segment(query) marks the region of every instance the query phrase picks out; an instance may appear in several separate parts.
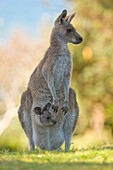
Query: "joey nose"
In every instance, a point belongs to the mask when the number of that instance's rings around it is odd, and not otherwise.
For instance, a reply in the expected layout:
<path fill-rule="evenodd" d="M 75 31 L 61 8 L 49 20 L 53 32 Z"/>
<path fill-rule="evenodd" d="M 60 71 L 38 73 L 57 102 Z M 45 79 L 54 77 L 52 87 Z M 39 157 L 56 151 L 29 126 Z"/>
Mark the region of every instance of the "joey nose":
<path fill-rule="evenodd" d="M 54 120 L 52 121 L 55 126 L 56 122 L 56 121 Z"/>
<path fill-rule="evenodd" d="M 82 43 L 83 39 L 82 36 L 81 38 L 80 36 L 79 39 Z"/>

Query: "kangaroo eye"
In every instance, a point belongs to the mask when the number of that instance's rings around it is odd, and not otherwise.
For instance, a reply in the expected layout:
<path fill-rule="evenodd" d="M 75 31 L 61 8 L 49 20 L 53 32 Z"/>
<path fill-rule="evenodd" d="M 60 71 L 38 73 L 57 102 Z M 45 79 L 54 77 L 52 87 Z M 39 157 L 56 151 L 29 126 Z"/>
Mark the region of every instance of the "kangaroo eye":
<path fill-rule="evenodd" d="M 50 116 L 48 116 L 47 118 L 49 121 L 50 117 Z"/>
<path fill-rule="evenodd" d="M 67 29 L 67 31 L 68 33 L 72 31 L 71 29 Z"/>

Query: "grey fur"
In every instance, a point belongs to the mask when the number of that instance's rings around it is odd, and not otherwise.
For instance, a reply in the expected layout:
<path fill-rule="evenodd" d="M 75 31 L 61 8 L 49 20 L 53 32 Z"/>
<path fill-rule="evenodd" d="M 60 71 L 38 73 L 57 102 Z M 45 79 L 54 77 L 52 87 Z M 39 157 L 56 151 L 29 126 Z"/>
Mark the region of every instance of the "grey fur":
<path fill-rule="evenodd" d="M 66 17 L 68 11 L 64 10 L 60 16 L 56 19 L 53 30 L 51 35 L 50 46 L 47 51 L 44 57 L 35 70 L 32 74 L 29 82 L 27 91 L 23 93 L 21 101 L 21 105 L 19 111 L 19 118 L 22 126 L 29 140 L 30 146 L 30 150 L 34 150 L 34 143 L 42 149 L 46 149 L 51 150 L 60 148 L 65 139 L 66 145 L 66 151 L 69 147 L 70 141 L 76 125 L 79 111 L 74 90 L 70 89 L 69 88 L 71 80 L 72 68 L 72 59 L 70 53 L 68 49 L 67 43 L 72 42 L 70 43 L 78 44 L 82 42 L 82 37 L 77 33 L 75 29 L 70 23 L 75 14 L 70 15 Z M 56 116 L 55 121 L 57 122 L 56 125 L 48 127 L 48 128 L 41 124 L 40 118 L 33 112 L 36 107 L 44 108 L 47 103 L 51 103 L 53 110 L 50 111 L 54 113 L 52 115 Z M 67 113 L 64 117 L 64 115 L 67 111 Z M 68 30 L 71 29 L 71 33 L 70 30 Z M 46 121 L 46 115 L 45 118 Z M 44 120 L 44 116 L 43 117 Z"/>
<path fill-rule="evenodd" d="M 28 112 L 28 106 L 29 102 L 33 100 L 32 99 L 29 93 L 31 92 L 28 89 L 27 91 L 23 93 L 24 98 L 24 102 L 23 100 L 23 96 L 22 99 L 22 103 L 24 106 L 24 108 L 23 109 L 21 104 L 18 114 L 20 119 L 20 121 L 22 126 L 25 132 L 29 142 L 29 148 L 31 151 L 35 149 L 34 146 L 35 145 L 41 149 L 44 150 L 59 150 L 64 142 L 65 140 L 65 149 L 68 150 L 70 146 L 72 136 L 74 131 L 76 127 L 77 119 L 78 121 L 79 110 L 78 105 L 76 100 L 76 96 L 74 90 L 71 88 L 70 87 L 69 94 L 69 104 L 68 111 L 65 116 L 63 112 L 62 111 L 62 107 L 63 103 L 61 98 L 60 103 L 59 111 L 56 113 L 55 114 L 51 108 L 44 113 L 43 112 L 41 116 L 38 116 L 35 112 Z M 50 120 L 49 118 L 49 122 L 47 118 L 49 114 Z M 31 118 L 32 116 L 32 120 Z M 54 123 L 55 121 L 55 125 Z"/>

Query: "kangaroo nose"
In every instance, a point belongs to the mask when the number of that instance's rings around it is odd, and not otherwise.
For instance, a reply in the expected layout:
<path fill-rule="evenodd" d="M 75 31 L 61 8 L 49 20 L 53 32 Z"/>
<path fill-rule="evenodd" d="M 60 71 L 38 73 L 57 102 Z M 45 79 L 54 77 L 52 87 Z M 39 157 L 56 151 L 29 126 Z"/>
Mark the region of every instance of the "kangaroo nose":
<path fill-rule="evenodd" d="M 56 121 L 54 120 L 52 121 L 55 126 L 56 122 Z"/>
<path fill-rule="evenodd" d="M 81 38 L 80 36 L 79 39 L 82 43 L 83 39 L 82 36 Z"/>

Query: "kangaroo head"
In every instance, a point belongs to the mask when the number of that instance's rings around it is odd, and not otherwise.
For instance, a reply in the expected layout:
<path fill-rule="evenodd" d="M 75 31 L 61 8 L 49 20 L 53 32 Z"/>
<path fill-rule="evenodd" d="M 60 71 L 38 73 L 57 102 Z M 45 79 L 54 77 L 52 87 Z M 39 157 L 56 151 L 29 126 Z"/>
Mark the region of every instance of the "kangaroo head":
<path fill-rule="evenodd" d="M 51 106 L 50 102 L 49 104 L 48 102 L 44 107 L 42 110 L 40 107 L 36 107 L 35 106 L 34 111 L 39 118 L 40 119 L 40 123 L 44 126 L 49 126 L 57 124 L 56 123 L 55 118 L 54 120 L 54 115 L 52 114 L 51 113 L 49 110 Z"/>
<path fill-rule="evenodd" d="M 62 42 L 67 43 L 80 44 L 83 40 L 83 38 L 77 33 L 75 28 L 70 23 L 74 17 L 76 13 L 74 13 L 70 15 L 67 16 L 67 11 L 65 10 L 63 10 L 59 17 L 56 20 L 54 24 L 54 26 L 51 37 L 51 41 L 56 38 L 57 39 L 60 41 L 64 41 Z"/>

